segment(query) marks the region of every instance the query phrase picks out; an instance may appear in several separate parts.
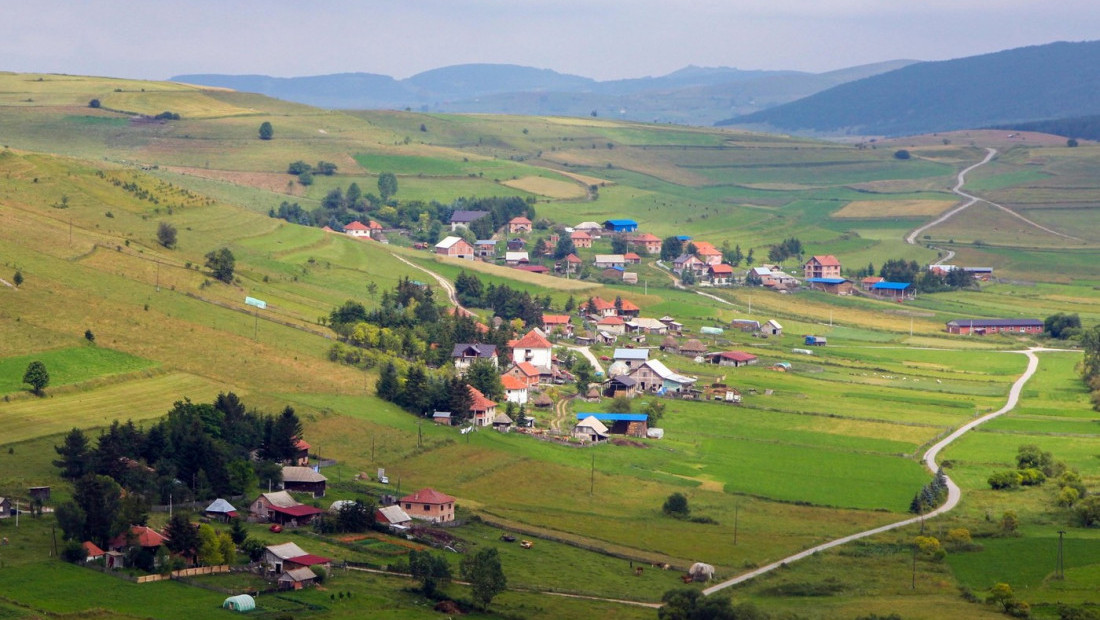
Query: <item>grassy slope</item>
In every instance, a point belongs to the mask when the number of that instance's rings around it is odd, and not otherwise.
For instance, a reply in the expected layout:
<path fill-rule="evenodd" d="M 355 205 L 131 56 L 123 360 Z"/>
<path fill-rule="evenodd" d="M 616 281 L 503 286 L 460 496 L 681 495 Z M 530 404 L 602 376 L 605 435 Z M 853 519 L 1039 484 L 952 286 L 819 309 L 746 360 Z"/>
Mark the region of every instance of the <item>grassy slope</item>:
<path fill-rule="evenodd" d="M 0 122 L 12 146 L 90 158 L 85 161 L 6 151 L 0 154 L 0 249 L 28 278 L 19 292 L 0 286 L 0 346 L 6 358 L 47 350 L 76 350 L 89 327 L 101 345 L 160 365 L 156 377 L 133 376 L 121 359 L 101 362 L 48 400 L 65 412 L 56 425 L 22 432 L 21 437 L 107 421 L 80 409 L 83 391 L 122 404 L 146 391 L 164 397 L 139 408 L 144 418 L 184 394 L 206 399 L 217 389 L 235 389 L 263 407 L 293 402 L 307 418 L 307 434 L 343 463 L 330 474 L 337 479 L 383 464 L 413 485 L 436 484 L 495 517 L 560 531 L 639 554 L 715 562 L 728 572 L 743 564 L 762 562 L 835 535 L 894 518 L 865 509 L 901 510 L 926 477 L 912 458 L 921 445 L 980 410 L 997 406 L 1019 364 L 986 349 L 1015 345 L 1009 339 L 953 340 L 937 335 L 943 320 L 959 311 L 1089 307 L 1090 289 L 1055 290 L 1000 287 L 979 295 L 926 296 L 915 314 L 878 302 L 731 290 L 732 309 L 655 285 L 664 278 L 653 271 L 649 296 L 627 288 L 602 289 L 597 294 L 632 298 L 656 315 L 672 312 L 694 327 L 739 316 L 780 317 L 789 329 L 782 341 L 759 342 L 729 333 L 733 346 L 796 363 L 794 373 L 782 376 L 760 367 L 733 371 L 739 385 L 758 389 L 742 409 L 674 402 L 665 424 L 670 436 L 657 451 L 617 448 L 596 451 L 598 502 L 581 492 L 589 478 L 589 453 L 483 433 L 466 446 L 445 429 L 425 428 L 428 450 L 414 450 L 415 419 L 361 394 L 371 377 L 322 361 L 328 341 L 313 334 L 316 318 L 347 297 L 364 298 L 368 280 L 387 288 L 402 275 L 424 278 L 375 246 L 269 220 L 263 215 L 281 193 L 173 172 L 121 170 L 101 158 L 254 173 L 280 173 L 292 159 L 337 161 L 343 174 L 331 183 L 366 186 L 381 164 L 402 172 L 401 198 L 513 193 L 490 179 L 580 173 L 609 181 L 595 202 L 539 203 L 540 212 L 567 221 L 630 214 L 661 235 L 681 232 L 755 248 L 793 233 L 816 248 L 846 248 L 865 262 L 904 251 L 925 259 L 931 252 L 901 248 L 895 240 L 904 229 L 887 222 L 861 221 L 858 236 L 847 232 L 854 223 L 828 217 L 850 200 L 938 198 L 954 170 L 977 157 L 977 148 L 928 149 L 929 157 L 906 167 L 883 152 L 772 137 L 568 119 L 433 117 L 395 113 L 333 114 L 240 94 L 189 92 L 179 100 L 128 92 L 127 105 L 154 110 L 176 100 L 184 120 L 161 124 L 134 123 L 115 113 L 82 107 L 89 96 L 113 94 L 115 81 L 77 80 L 67 84 L 32 83 L 35 106 L 8 99 Z M 208 284 L 193 265 L 222 244 L 239 256 L 239 285 Z M 719 525 L 683 524 L 658 517 L 656 508 L 672 490 L 687 491 L 697 512 L 717 518 Z M 831 346 L 811 359 L 792 359 L 788 350 L 810 331 L 830 335 Z M 180 248 L 166 252 L 152 241 L 159 220 L 169 220 L 180 229 Z M 138 199 L 95 174 L 98 169 L 151 190 L 160 204 Z M 1088 438 L 1051 448 L 1081 466 L 1094 444 Z M 257 323 L 241 303 L 247 293 L 272 304 Z M 970 348 L 952 354 L 880 347 L 909 344 Z M 278 138 L 266 144 L 253 138 L 259 122 L 271 118 Z M 1000 192 L 1037 177 L 1012 173 L 989 187 Z M 753 496 L 859 508 L 842 510 L 779 503 Z M 716 370 L 670 359 L 670 365 L 714 378 Z M 0 412 L 13 418 L 37 402 L 23 398 Z M 379 438 L 378 459 L 372 463 L 363 448 L 367 434 Z M 183 187 L 204 191 L 217 202 L 187 199 Z M 743 535 L 733 546 L 731 515 L 737 510 Z M 982 487 L 982 473 L 957 475 L 971 487 Z M 976 454 L 993 454 L 993 442 L 977 437 Z M 179 377 L 186 381 L 149 391 L 147 385 Z M 49 472 L 48 454 L 26 472 Z M 620 590 L 651 598 L 651 585 Z M 315 187 L 301 200 L 319 199 L 325 188 Z M 1007 421 L 1026 431 L 1033 417 Z M 542 613 L 565 612 L 561 601 Z M 1039 394 L 1048 403 L 1057 389 Z"/>

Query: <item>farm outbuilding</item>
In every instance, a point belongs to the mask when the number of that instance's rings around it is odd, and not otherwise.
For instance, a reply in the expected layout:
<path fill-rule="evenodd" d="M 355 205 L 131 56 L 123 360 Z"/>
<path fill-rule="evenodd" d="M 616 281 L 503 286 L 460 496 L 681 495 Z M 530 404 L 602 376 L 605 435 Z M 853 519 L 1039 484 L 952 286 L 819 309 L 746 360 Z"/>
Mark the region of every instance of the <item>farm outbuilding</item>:
<path fill-rule="evenodd" d="M 710 581 L 714 577 L 715 568 L 711 565 L 705 563 L 697 562 L 690 567 L 689 572 L 693 581 L 702 582 Z"/>
<path fill-rule="evenodd" d="M 255 599 L 251 596 L 246 594 L 241 594 L 226 598 L 220 606 L 224 609 L 228 609 L 233 611 L 244 612 L 252 611 L 256 609 Z"/>

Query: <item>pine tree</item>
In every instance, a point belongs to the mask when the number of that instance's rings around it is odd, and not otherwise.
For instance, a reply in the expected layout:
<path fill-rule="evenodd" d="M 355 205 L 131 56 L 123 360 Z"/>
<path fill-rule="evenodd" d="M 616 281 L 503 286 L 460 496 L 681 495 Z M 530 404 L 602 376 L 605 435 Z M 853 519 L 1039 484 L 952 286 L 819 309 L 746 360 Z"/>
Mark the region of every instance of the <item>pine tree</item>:
<path fill-rule="evenodd" d="M 397 370 L 393 362 L 389 362 L 382 368 L 376 387 L 376 393 L 378 397 L 390 402 L 396 402 L 400 393 L 400 387 Z"/>

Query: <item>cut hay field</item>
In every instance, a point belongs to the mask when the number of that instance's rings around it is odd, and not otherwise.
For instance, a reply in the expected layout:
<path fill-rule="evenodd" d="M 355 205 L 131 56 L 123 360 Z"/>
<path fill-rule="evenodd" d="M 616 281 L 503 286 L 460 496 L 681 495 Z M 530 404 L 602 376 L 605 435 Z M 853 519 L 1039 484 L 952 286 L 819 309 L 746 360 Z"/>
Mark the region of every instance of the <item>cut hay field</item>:
<path fill-rule="evenodd" d="M 918 200 L 904 200 L 886 201 L 868 200 L 868 201 L 852 201 L 831 215 L 835 218 L 861 218 L 926 217 L 938 215 L 952 206 L 954 202 L 950 201 Z"/>

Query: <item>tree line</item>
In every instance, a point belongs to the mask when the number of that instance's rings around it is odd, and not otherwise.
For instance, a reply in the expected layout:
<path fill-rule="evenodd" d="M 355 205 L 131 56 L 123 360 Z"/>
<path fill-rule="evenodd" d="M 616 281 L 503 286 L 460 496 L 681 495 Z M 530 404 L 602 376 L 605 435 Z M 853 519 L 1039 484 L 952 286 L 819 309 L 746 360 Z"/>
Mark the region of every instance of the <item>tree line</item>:
<path fill-rule="evenodd" d="M 57 517 L 66 537 L 93 541 L 101 546 L 132 524 L 144 525 L 150 505 L 240 495 L 262 482 L 281 480 L 281 464 L 292 460 L 297 452 L 296 442 L 302 435 L 301 421 L 290 406 L 274 415 L 248 409 L 233 392 L 219 394 L 213 403 L 195 403 L 187 399 L 176 402 L 166 417 L 146 430 L 130 421 L 123 423 L 116 421 L 100 433 L 93 444 L 82 430 L 73 428 L 55 449 L 59 458 L 53 462 L 64 478 L 74 483 L 73 499 L 57 506 Z"/>

